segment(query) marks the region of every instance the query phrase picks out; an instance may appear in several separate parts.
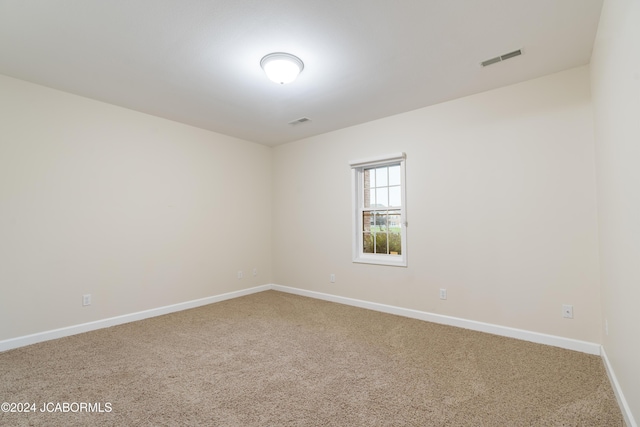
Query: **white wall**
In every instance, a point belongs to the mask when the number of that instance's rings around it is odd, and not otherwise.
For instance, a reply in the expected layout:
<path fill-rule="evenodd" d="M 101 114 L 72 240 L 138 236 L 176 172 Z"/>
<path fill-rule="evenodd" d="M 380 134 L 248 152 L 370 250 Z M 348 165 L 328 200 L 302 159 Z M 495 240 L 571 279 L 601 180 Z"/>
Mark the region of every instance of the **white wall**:
<path fill-rule="evenodd" d="M 0 340 L 206 297 L 270 282 L 271 152 L 269 148 L 6 77 L 0 75 Z M 248 271 L 257 267 L 258 277 L 246 274 L 243 280 L 236 279 L 236 270 Z M 91 293 L 94 301 L 90 307 L 81 307 L 82 294 Z"/>
<path fill-rule="evenodd" d="M 543 78 L 311 138 L 272 149 L 6 77 L 0 76 L 0 260 L 0 340 L 11 338 L 242 289 L 272 281 L 279 284 L 594 342 L 601 341 L 592 120 L 587 66 Z M 399 151 L 407 152 L 409 268 L 352 264 L 351 259 L 351 197 L 349 160 Z M 561 319 L 560 308 L 564 302 L 575 305 L 575 319 Z M 236 280 L 236 271 L 257 267 L 260 275 Z M 81 307 L 81 294 L 93 294 L 91 307 Z M 438 288 L 448 288 L 449 300 L 438 300 Z M 328 273 L 337 274 L 337 284 L 328 284 Z"/>
<path fill-rule="evenodd" d="M 599 343 L 601 338 L 594 157 L 593 113 L 590 101 L 590 69 L 585 66 L 561 73 L 276 147 L 274 151 L 273 254 L 275 283 L 315 291 Z M 365 265 L 351 263 L 351 197 L 349 160 L 397 152 L 407 152 L 408 268 Z M 561 318 L 562 303 L 574 304 L 574 320 Z M 448 301 L 438 299 L 438 288 L 448 288 Z M 336 284 L 329 284 L 329 273 L 336 273 Z"/>
<path fill-rule="evenodd" d="M 608 323 L 608 335 L 604 335 L 603 344 L 634 417 L 640 420 L 640 310 L 637 306 L 640 302 L 640 3 L 636 0 L 605 0 L 591 64 L 593 100 L 595 113 L 598 208 L 603 317 Z"/>

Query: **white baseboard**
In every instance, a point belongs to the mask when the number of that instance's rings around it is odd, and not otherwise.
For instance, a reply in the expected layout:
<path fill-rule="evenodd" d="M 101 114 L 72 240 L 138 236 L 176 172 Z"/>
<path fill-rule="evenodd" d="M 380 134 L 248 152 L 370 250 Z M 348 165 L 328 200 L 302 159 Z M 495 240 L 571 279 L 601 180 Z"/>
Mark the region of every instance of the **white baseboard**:
<path fill-rule="evenodd" d="M 269 284 L 251 288 L 143 311 L 67 327 L 0 341 L 0 352 L 45 341 L 135 321 L 197 307 L 272 289 L 279 291 L 358 307 L 391 314 L 493 334 L 582 352 L 595 355 L 601 355 L 601 346 L 598 344 L 534 332 L 459 318 L 377 303 L 273 284 Z"/>
<path fill-rule="evenodd" d="M 214 303 L 251 294 L 272 289 L 271 285 L 264 285 L 255 287 L 190 301 L 119 316 L 67 327 L 0 341 L 0 352 L 33 344 L 46 341 L 113 326 L 180 311 Z"/>
<path fill-rule="evenodd" d="M 628 427 L 639 427 L 636 423 L 603 347 L 599 344 L 529 331 L 492 324 L 415 310 L 296 288 L 273 284 L 268 284 L 251 288 L 157 308 L 96 321 L 0 341 L 0 352 L 37 343 L 158 316 L 214 303 L 268 290 L 273 290 L 377 311 L 436 323 L 528 341 L 601 356 L 627 426 Z"/>
<path fill-rule="evenodd" d="M 600 344 L 545 334 L 460 318 L 436 314 L 377 303 L 306 290 L 273 284 L 270 289 L 279 291 L 363 308 L 446 325 L 513 338 L 536 343 L 548 345 L 599 356 L 601 348 Z"/>
<path fill-rule="evenodd" d="M 604 363 L 606 371 L 625 421 L 627 427 L 638 427 L 633 415 L 620 386 L 616 376 L 605 351 L 604 346 L 601 349 L 601 357 Z"/>

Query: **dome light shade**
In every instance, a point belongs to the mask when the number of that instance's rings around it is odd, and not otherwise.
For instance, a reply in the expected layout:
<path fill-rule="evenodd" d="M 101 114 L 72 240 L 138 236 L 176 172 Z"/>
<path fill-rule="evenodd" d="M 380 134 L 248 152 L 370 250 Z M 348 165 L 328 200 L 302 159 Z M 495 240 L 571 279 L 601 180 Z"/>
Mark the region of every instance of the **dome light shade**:
<path fill-rule="evenodd" d="M 304 67 L 303 62 L 295 56 L 287 53 L 278 52 L 269 54 L 263 57 L 260 63 L 268 78 L 274 82 L 281 84 L 285 84 L 293 82 Z"/>

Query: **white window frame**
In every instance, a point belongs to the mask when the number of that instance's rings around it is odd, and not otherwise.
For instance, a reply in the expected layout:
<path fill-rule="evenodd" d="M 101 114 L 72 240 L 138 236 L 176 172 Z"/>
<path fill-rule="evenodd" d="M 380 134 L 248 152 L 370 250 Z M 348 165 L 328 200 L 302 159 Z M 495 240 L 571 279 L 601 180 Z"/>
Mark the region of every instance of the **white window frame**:
<path fill-rule="evenodd" d="M 382 265 L 407 267 L 407 239 L 406 190 L 405 168 L 406 154 L 402 152 L 388 155 L 350 161 L 352 172 L 352 246 L 353 262 Z M 401 186 L 401 255 L 363 253 L 363 213 L 365 209 L 364 196 L 364 170 L 368 168 L 400 164 Z"/>

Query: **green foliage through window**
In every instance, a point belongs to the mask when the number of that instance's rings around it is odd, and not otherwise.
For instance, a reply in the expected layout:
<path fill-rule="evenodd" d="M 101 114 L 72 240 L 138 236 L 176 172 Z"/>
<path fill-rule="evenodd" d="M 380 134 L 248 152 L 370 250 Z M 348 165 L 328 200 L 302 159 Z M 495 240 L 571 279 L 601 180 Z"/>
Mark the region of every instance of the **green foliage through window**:
<path fill-rule="evenodd" d="M 363 252 L 366 253 L 388 254 L 395 255 L 401 255 L 401 237 L 400 233 L 391 233 L 381 232 L 377 233 L 373 232 L 371 233 L 365 233 L 363 237 Z"/>

